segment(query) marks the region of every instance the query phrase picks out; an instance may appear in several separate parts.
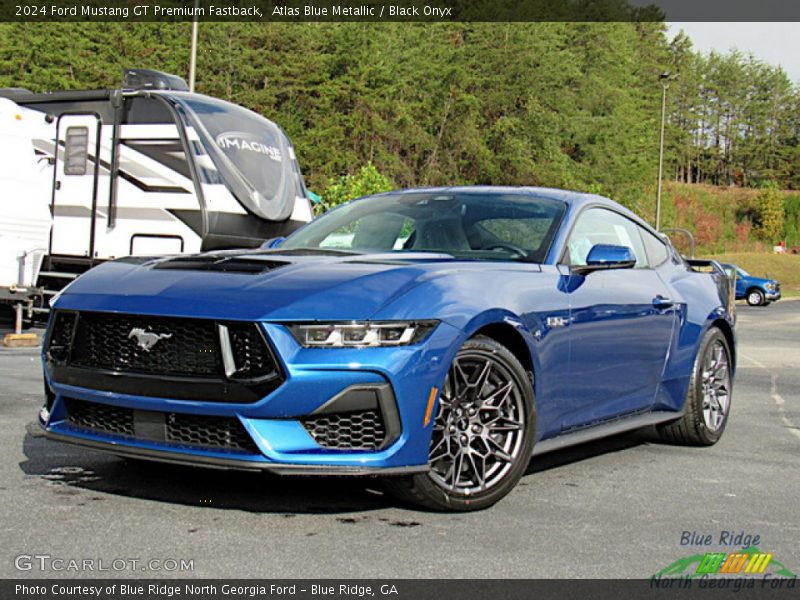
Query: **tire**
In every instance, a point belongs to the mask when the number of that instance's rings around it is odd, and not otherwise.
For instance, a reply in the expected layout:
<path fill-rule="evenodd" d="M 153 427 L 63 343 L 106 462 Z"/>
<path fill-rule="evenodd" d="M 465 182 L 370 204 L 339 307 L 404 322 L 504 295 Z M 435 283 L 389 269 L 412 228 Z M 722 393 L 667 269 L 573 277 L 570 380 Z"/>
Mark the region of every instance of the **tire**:
<path fill-rule="evenodd" d="M 685 400 L 684 413 L 680 419 L 659 427 L 660 436 L 665 441 L 682 445 L 707 446 L 715 444 L 721 437 L 724 432 L 729 416 L 733 386 L 731 371 L 731 355 L 727 340 L 720 330 L 714 326 L 705 334 L 696 357 Z"/>
<path fill-rule="evenodd" d="M 751 306 L 762 306 L 766 304 L 765 299 L 765 295 L 760 289 L 754 288 L 747 291 L 746 297 L 747 303 Z"/>
<path fill-rule="evenodd" d="M 388 491 L 403 501 L 427 509 L 443 511 L 462 511 L 479 510 L 493 505 L 513 489 L 527 468 L 533 449 L 535 426 L 535 404 L 531 378 L 517 359 L 506 347 L 487 337 L 477 336 L 464 343 L 453 361 L 440 395 L 434 423 L 429 458 L 432 467 L 429 472 L 401 478 L 391 478 L 384 480 Z"/>

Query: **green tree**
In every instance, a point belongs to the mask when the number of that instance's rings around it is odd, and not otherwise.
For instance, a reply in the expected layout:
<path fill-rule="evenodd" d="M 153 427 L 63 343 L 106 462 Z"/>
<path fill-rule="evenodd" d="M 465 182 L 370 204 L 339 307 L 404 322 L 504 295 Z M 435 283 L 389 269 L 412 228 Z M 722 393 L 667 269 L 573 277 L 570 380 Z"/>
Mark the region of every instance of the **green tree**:
<path fill-rule="evenodd" d="M 800 246 L 800 195 L 787 195 L 784 199 L 785 224 L 784 233 L 784 237 L 788 247 Z"/>
<path fill-rule="evenodd" d="M 757 196 L 754 203 L 754 222 L 756 235 L 765 241 L 773 243 L 781 239 L 784 231 L 785 216 L 783 198 L 777 186 L 773 184 L 767 184 L 761 192 Z"/>
<path fill-rule="evenodd" d="M 196 90 L 241 104 L 280 124 L 292 138 L 309 188 L 323 191 L 330 181 L 370 163 L 397 186 L 473 184 L 543 185 L 604 193 L 645 215 L 651 214 L 657 169 L 660 102 L 659 74 L 668 68 L 676 77 L 669 86 L 665 176 L 682 182 L 753 186 L 769 181 L 800 190 L 800 93 L 781 70 L 739 53 L 701 55 L 684 34 L 668 40 L 663 22 L 571 23 L 558 21 L 519 23 L 201 23 Z M 0 23 L 0 86 L 22 86 L 34 91 L 117 87 L 123 67 L 153 68 L 188 76 L 189 23 L 72 23 L 68 29 L 57 23 Z"/>
<path fill-rule="evenodd" d="M 389 179 L 380 173 L 371 162 L 363 166 L 353 175 L 347 174 L 331 180 L 323 193 L 321 202 L 317 205 L 319 212 L 323 212 L 350 200 L 368 195 L 389 191 L 394 187 Z"/>

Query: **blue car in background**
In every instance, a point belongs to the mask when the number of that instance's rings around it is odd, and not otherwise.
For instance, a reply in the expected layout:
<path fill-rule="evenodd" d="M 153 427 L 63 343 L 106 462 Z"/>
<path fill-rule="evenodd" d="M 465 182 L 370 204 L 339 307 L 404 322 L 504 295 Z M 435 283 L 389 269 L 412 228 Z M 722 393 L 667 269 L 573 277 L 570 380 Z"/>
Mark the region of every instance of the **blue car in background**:
<path fill-rule="evenodd" d="M 403 499 L 433 510 L 470 510 L 488 507 L 514 488 L 534 455 L 653 424 L 667 441 L 691 445 L 712 445 L 723 435 L 729 415 L 736 357 L 732 293 L 723 270 L 713 261 L 686 261 L 649 225 L 620 205 L 599 196 L 539 188 L 450 187 L 399 191 L 359 199 L 331 211 L 271 247 L 162 258 L 133 257 L 104 263 L 74 281 L 55 301 L 43 350 L 46 399 L 38 418 L 49 438 L 132 457 L 182 464 L 304 475 L 367 475 L 384 477 L 387 488 Z"/>
<path fill-rule="evenodd" d="M 765 306 L 781 298 L 780 283 L 776 280 L 752 276 L 742 268 L 732 264 L 723 264 L 721 265 L 730 277 L 736 276 L 736 282 L 735 295 L 736 299 L 746 299 L 747 303 L 752 306 Z"/>

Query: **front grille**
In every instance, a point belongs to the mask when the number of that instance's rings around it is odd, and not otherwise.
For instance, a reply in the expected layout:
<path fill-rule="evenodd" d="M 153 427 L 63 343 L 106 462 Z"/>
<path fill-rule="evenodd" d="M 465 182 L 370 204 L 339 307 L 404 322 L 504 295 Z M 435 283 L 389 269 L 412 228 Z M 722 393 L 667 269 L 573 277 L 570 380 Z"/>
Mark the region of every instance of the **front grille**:
<path fill-rule="evenodd" d="M 240 421 L 235 418 L 199 416 L 195 415 L 170 413 L 167 417 L 166 437 L 167 441 L 183 444 L 210 447 L 220 447 L 247 450 L 253 452 L 257 451 L 253 441 L 243 428 Z"/>
<path fill-rule="evenodd" d="M 238 419 L 234 417 L 226 417 L 143 411 L 68 398 L 65 401 L 68 422 L 76 428 L 125 436 L 135 439 L 168 443 L 174 446 L 182 446 L 228 450 L 259 454 L 259 450 Z"/>
<path fill-rule="evenodd" d="M 52 360 L 59 362 L 64 362 L 69 358 L 69 354 L 75 331 L 75 327 L 77 320 L 77 313 L 61 311 L 55 314 L 51 327 L 48 349 L 48 357 Z"/>
<path fill-rule="evenodd" d="M 386 438 L 386 430 L 381 413 L 376 410 L 358 411 L 327 414 L 305 417 L 301 421 L 306 430 L 319 445 L 325 448 L 356 450 L 376 450 L 382 446 Z"/>
<path fill-rule="evenodd" d="M 65 399 L 69 422 L 76 426 L 87 429 L 97 430 L 120 435 L 134 436 L 134 413 L 132 409 L 82 401 L 74 399 Z"/>
<path fill-rule="evenodd" d="M 47 355 L 53 381 L 60 383 L 126 394 L 219 402 L 256 402 L 278 387 L 284 380 L 279 364 L 259 325 L 251 322 L 219 322 L 213 320 L 95 312 L 56 311 L 50 327 Z"/>
<path fill-rule="evenodd" d="M 71 365 L 86 368 L 139 373 L 213 377 L 222 373 L 215 323 L 210 320 L 172 318 L 102 313 L 82 312 L 79 316 L 77 329 L 71 355 Z M 139 342 L 149 336 L 156 342 L 150 348 L 144 349 Z"/>

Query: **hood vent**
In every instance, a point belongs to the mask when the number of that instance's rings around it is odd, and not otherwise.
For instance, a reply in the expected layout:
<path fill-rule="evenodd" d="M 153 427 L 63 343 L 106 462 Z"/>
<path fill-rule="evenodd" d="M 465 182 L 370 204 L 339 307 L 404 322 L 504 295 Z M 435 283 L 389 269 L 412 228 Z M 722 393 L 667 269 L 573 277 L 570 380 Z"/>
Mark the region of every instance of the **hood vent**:
<path fill-rule="evenodd" d="M 240 274 L 260 274 L 291 264 L 283 261 L 267 260 L 254 257 L 242 256 L 201 255 L 197 256 L 176 257 L 158 263 L 151 268 L 161 270 L 176 270 L 235 273 Z"/>

